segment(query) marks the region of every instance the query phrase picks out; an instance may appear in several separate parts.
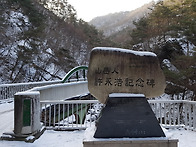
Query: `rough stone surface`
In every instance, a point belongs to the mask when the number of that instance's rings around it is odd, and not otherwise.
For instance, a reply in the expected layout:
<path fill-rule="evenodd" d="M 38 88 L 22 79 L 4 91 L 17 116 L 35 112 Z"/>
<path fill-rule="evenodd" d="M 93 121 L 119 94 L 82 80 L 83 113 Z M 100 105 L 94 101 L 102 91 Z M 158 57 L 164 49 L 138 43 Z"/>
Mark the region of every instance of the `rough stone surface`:
<path fill-rule="evenodd" d="M 158 96 L 164 93 L 165 86 L 166 86 L 165 82 L 165 78 L 163 73 L 160 67 L 159 62 L 157 57 L 154 53 L 148 52 L 141 52 L 123 49 L 115 48 L 106 48 L 100 47 L 98 48 L 94 48 L 91 53 L 88 71 L 88 86 L 90 93 L 98 99 L 102 103 L 106 103 L 107 98 L 110 93 L 127 93 L 144 94 L 147 98 L 154 97 Z"/>

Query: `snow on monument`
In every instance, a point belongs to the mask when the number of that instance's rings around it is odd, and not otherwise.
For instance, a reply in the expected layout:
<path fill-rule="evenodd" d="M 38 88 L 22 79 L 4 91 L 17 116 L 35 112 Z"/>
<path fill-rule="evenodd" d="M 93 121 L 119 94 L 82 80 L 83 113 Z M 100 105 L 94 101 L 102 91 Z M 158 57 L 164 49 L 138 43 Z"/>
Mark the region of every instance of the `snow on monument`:
<path fill-rule="evenodd" d="M 106 103 L 109 94 L 114 93 L 125 93 L 144 94 L 147 98 L 159 96 L 164 93 L 165 87 L 166 86 L 165 82 L 165 78 L 163 73 L 160 67 L 159 62 L 157 57 L 154 53 L 150 52 L 143 52 L 124 49 L 117 48 L 97 47 L 92 50 L 91 54 L 89 67 L 88 72 L 88 87 L 90 92 L 94 96 L 102 103 Z"/>

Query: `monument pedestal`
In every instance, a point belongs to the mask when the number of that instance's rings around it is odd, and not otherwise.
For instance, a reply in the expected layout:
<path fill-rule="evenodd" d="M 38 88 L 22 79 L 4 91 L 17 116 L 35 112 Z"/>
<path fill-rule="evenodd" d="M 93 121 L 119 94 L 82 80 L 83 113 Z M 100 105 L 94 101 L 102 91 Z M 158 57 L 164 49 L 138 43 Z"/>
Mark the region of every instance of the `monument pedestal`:
<path fill-rule="evenodd" d="M 106 105 L 102 110 L 99 118 L 97 121 L 96 126 L 97 128 L 94 137 L 97 138 L 138 138 L 159 137 L 165 137 L 165 135 L 160 126 L 159 123 L 152 110 L 144 95 L 140 94 L 136 94 L 114 93 L 115 94 L 110 94 L 107 102 Z"/>
<path fill-rule="evenodd" d="M 122 139 L 124 138 L 120 139 L 104 139 L 88 140 L 84 140 L 83 143 L 83 147 L 177 147 L 178 142 L 179 141 L 175 139 L 159 138 L 141 138 L 143 139 L 136 138 Z"/>
<path fill-rule="evenodd" d="M 127 94 L 119 93 L 117 94 L 110 94 L 106 106 L 102 110 L 99 118 L 96 124 L 96 127 L 91 129 L 87 130 L 85 138 L 83 142 L 84 147 L 178 147 L 178 139 L 171 139 L 166 137 L 155 116 L 151 108 L 144 95 L 138 94 Z"/>
<path fill-rule="evenodd" d="M 139 138 L 102 138 L 94 138 L 93 136 L 95 132 L 95 126 L 91 126 L 93 127 L 87 128 L 87 130 L 85 132 L 83 143 L 83 147 L 178 147 L 178 139 L 172 139 L 168 137 L 157 137 Z"/>

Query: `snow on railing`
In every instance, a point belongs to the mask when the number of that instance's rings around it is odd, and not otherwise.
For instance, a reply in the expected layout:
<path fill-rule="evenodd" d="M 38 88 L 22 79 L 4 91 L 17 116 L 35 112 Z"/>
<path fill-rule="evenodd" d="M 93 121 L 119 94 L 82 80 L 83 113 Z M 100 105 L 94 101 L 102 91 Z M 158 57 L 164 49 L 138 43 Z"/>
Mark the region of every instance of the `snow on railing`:
<path fill-rule="evenodd" d="M 79 100 L 77 101 L 45 101 L 41 102 L 41 106 L 42 110 L 41 115 L 41 119 L 43 123 L 47 128 L 56 129 L 66 130 L 69 129 L 82 129 L 87 127 L 88 126 L 97 119 L 103 105 L 101 105 L 96 99 L 95 101 L 89 100 Z M 196 102 L 192 101 L 180 100 L 149 100 L 148 102 L 150 103 L 151 107 L 155 114 L 155 115 L 162 126 L 166 128 L 172 128 L 184 127 L 188 129 L 195 130 L 196 132 Z M 87 113 L 86 117 L 83 115 Z"/>
<path fill-rule="evenodd" d="M 32 89 L 28 90 L 29 91 L 39 91 L 40 95 L 40 101 L 49 101 L 47 100 L 55 101 L 60 100 L 58 101 L 69 99 L 73 97 L 74 97 L 87 94 L 88 93 L 89 93 L 88 89 L 88 85 L 87 81 L 76 81 L 78 82 L 64 83 L 48 85 L 40 87 L 36 87 Z"/>

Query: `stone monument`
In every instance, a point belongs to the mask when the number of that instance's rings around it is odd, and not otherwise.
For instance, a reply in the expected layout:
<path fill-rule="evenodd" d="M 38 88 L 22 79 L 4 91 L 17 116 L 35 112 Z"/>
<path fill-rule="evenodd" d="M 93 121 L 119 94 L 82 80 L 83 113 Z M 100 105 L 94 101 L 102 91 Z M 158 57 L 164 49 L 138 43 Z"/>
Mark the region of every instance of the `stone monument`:
<path fill-rule="evenodd" d="M 154 53 L 148 52 L 141 52 L 123 49 L 115 48 L 94 48 L 91 53 L 88 72 L 88 87 L 91 94 L 95 96 L 101 103 L 105 103 L 110 93 L 128 93 L 143 94 L 147 97 L 153 97 L 158 96 L 164 93 L 164 90 L 166 85 L 164 76 L 159 64 L 158 58 Z"/>
<path fill-rule="evenodd" d="M 95 140 L 97 141 L 84 141 L 84 147 L 100 146 L 106 143 L 105 147 L 111 146 L 114 140 L 110 141 L 111 138 L 115 138 L 119 141 L 115 141 L 115 145 L 122 147 L 128 144 L 122 140 L 118 138 L 126 138 L 132 139 L 129 143 L 136 147 L 141 147 L 143 144 L 151 146 L 149 139 L 156 138 L 156 144 L 152 147 L 160 147 L 164 146 L 173 147 L 177 147 L 177 140 L 173 141 L 165 139 L 165 134 L 162 130 L 146 98 L 158 96 L 164 93 L 165 85 L 165 78 L 159 64 L 158 58 L 154 53 L 148 52 L 142 52 L 123 49 L 115 48 L 97 47 L 92 50 L 90 58 L 88 73 L 87 77 L 88 79 L 88 87 L 91 94 L 97 98 L 100 102 L 105 104 L 105 105 L 96 124 L 96 130 L 93 138 L 108 139 L 103 141 Z M 146 138 L 140 142 L 134 142 L 133 138 Z M 157 141 L 157 138 L 164 138 L 159 141 Z"/>

